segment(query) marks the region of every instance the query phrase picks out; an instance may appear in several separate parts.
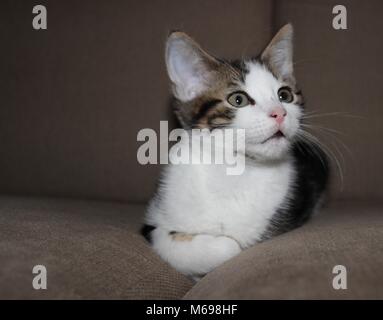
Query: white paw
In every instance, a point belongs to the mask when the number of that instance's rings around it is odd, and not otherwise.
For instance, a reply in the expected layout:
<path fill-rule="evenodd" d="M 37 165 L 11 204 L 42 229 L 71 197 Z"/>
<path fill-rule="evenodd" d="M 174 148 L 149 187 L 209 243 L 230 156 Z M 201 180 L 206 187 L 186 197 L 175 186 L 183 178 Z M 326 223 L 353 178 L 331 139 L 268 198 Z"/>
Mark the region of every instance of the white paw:
<path fill-rule="evenodd" d="M 220 265 L 226 261 L 237 255 L 242 251 L 237 241 L 236 241 L 231 238 L 224 236 L 199 235 L 197 238 L 200 243 L 201 247 L 205 249 L 206 257 L 202 257 L 209 267 L 207 273 Z"/>
<path fill-rule="evenodd" d="M 225 260 L 227 260 L 237 255 L 242 251 L 238 242 L 231 238 L 224 236 L 217 236 L 211 244 L 216 246 L 220 256 Z"/>

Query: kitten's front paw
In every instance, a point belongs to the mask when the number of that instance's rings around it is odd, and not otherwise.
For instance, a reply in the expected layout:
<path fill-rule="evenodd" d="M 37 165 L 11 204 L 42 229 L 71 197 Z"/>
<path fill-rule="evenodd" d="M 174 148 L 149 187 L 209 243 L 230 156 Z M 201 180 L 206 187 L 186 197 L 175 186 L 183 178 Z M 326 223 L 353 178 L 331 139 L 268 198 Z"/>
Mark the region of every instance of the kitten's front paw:
<path fill-rule="evenodd" d="M 218 265 L 226 261 L 239 254 L 242 250 L 238 242 L 231 238 L 224 236 L 218 236 L 213 239 L 211 244 L 214 248 L 215 246 L 216 254 L 216 255 L 221 258 L 218 260 L 222 260 L 218 263 Z"/>
<path fill-rule="evenodd" d="M 207 234 L 194 234 L 174 232 L 170 232 L 161 228 L 156 228 L 151 234 L 153 248 L 162 258 L 178 270 L 186 275 L 198 277 L 209 272 L 224 262 L 235 256 L 241 252 L 241 248 L 238 242 L 231 238 L 224 236 L 215 236 Z"/>

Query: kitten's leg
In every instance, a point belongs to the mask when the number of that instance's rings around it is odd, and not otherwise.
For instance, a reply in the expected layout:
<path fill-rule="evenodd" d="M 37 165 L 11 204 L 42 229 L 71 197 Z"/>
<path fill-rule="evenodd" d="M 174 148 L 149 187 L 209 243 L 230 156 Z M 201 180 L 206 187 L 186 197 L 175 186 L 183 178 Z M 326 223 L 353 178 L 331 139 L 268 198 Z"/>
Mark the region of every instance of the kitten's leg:
<path fill-rule="evenodd" d="M 184 274 L 196 277 L 204 275 L 212 270 L 227 260 L 241 252 L 241 248 L 237 242 L 231 238 L 223 236 L 215 236 L 204 234 L 199 234 L 193 235 L 181 233 L 170 232 L 161 228 L 157 228 L 151 232 L 152 245 L 155 251 L 166 261 L 179 271 Z"/>

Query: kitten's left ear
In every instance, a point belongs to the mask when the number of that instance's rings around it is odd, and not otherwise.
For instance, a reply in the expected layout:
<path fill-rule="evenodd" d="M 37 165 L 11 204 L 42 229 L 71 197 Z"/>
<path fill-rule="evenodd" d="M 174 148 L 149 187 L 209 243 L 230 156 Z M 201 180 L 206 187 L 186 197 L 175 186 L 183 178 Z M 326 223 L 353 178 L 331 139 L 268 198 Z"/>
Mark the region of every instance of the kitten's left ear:
<path fill-rule="evenodd" d="M 168 74 L 173 84 L 173 92 L 176 97 L 182 101 L 190 101 L 208 90 L 216 75 L 216 72 L 220 64 L 220 62 L 206 52 L 191 38 L 186 34 L 182 32 L 174 32 L 169 35 L 166 45 L 166 51 L 165 55 Z"/>
<path fill-rule="evenodd" d="M 277 77 L 285 81 L 289 81 L 295 83 L 295 79 L 293 73 L 293 28 L 291 24 L 287 24 L 280 29 L 263 52 L 261 56 L 261 60 L 266 64 Z"/>

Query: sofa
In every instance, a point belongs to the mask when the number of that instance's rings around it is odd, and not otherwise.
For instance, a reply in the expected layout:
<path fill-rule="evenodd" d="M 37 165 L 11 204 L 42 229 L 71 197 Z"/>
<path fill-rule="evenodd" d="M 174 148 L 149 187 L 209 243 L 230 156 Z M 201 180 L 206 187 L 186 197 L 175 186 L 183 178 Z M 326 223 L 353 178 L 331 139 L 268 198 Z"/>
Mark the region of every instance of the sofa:
<path fill-rule="evenodd" d="M 32 26 L 34 1 L 3 0 L 1 4 L 0 93 L 0 299 L 383 299 L 383 128 L 382 87 L 383 79 L 382 2 L 377 0 L 360 1 L 346 0 L 341 3 L 347 8 L 347 29 L 335 30 L 333 24 L 335 0 L 269 0 L 153 1 L 96 0 L 40 1 L 47 9 L 47 30 L 35 30 Z M 147 202 L 155 192 L 162 165 L 140 165 L 137 160 L 137 132 L 144 127 L 159 131 L 160 120 L 168 120 L 172 129 L 179 126 L 169 106 L 169 86 L 164 63 L 164 42 L 170 30 L 181 29 L 193 36 L 212 54 L 228 58 L 256 55 L 285 22 L 291 22 L 295 30 L 295 72 L 306 99 L 305 107 L 315 134 L 332 154 L 332 173 L 330 187 L 323 208 L 304 226 L 251 247 L 195 282 L 181 274 L 157 256 L 140 233 Z M 36 290 L 32 284 L 36 264 L 46 266 L 48 288 Z M 347 288 L 334 289 L 334 267 L 341 265 L 347 270 Z"/>

